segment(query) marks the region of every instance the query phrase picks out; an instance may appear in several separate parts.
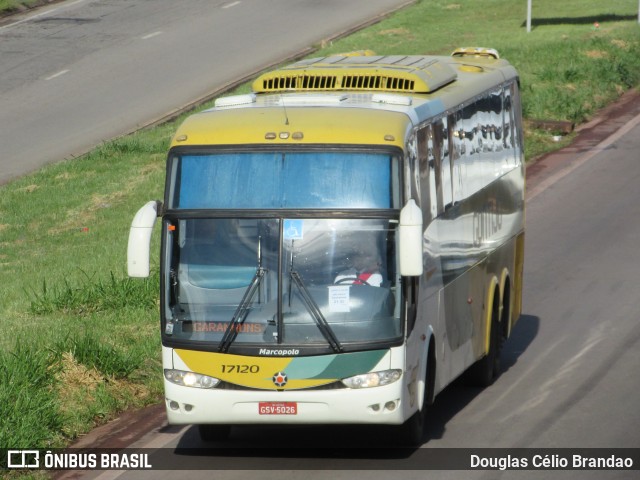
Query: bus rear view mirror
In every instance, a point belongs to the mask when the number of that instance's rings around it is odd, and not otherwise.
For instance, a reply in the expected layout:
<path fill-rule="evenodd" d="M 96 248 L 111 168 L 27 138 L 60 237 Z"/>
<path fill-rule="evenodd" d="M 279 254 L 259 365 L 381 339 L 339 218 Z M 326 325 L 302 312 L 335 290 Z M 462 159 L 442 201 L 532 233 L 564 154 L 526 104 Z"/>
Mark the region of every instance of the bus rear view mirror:
<path fill-rule="evenodd" d="M 403 276 L 420 276 L 423 272 L 422 240 L 423 234 L 422 212 L 413 199 L 410 199 L 402 209 L 400 213 L 399 234 L 399 273 Z"/>
<path fill-rule="evenodd" d="M 153 229 L 157 216 L 160 202 L 156 201 L 150 201 L 141 208 L 136 214 L 131 224 L 128 242 L 127 261 L 128 274 L 130 277 L 145 278 L 149 276 L 150 268 L 150 242 Z"/>

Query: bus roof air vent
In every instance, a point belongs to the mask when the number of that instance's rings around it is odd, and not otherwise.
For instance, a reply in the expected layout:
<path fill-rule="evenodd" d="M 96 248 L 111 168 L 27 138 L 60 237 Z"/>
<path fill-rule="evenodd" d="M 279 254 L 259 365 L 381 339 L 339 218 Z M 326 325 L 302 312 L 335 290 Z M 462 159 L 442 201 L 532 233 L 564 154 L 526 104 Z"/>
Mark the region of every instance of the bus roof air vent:
<path fill-rule="evenodd" d="M 418 56 L 382 56 L 360 55 L 353 56 L 337 55 L 336 56 L 304 60 L 287 67 L 261 75 L 253 84 L 253 91 L 258 93 L 304 91 L 366 91 L 404 93 L 431 93 L 439 88 L 456 80 L 457 74 L 451 67 L 432 57 Z"/>
<path fill-rule="evenodd" d="M 461 47 L 463 48 L 458 48 L 452 52 L 451 57 L 465 57 L 488 58 L 497 60 L 500 58 L 499 53 L 495 49 L 479 47 Z"/>

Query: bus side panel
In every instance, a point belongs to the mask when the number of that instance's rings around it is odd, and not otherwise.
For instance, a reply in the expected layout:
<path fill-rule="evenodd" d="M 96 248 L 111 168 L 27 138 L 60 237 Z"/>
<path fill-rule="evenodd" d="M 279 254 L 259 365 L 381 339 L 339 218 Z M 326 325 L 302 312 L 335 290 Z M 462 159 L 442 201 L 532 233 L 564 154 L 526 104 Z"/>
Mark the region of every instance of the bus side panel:
<path fill-rule="evenodd" d="M 516 241 L 515 264 L 513 278 L 513 306 L 511 319 L 511 323 L 509 331 L 510 332 L 522 313 L 522 300 L 523 284 L 524 262 L 524 255 L 525 235 L 523 231 L 522 233 L 518 235 Z"/>
<path fill-rule="evenodd" d="M 420 294 L 424 295 L 420 300 L 428 305 L 421 307 L 422 311 L 438 312 L 435 333 L 438 365 L 436 391 L 441 390 L 487 353 L 489 329 L 488 320 L 491 316 L 492 285 L 498 285 L 499 305 L 503 305 L 514 313 L 503 317 L 508 321 L 519 316 L 520 306 L 523 248 L 523 226 L 524 218 L 522 194 L 523 177 L 521 168 L 515 168 L 469 197 L 449 207 L 445 212 L 430 223 L 425 230 L 425 273 L 421 280 Z M 508 289 L 511 300 L 504 301 L 503 295 Z M 505 333 L 510 329 L 509 325 L 501 327 Z"/>

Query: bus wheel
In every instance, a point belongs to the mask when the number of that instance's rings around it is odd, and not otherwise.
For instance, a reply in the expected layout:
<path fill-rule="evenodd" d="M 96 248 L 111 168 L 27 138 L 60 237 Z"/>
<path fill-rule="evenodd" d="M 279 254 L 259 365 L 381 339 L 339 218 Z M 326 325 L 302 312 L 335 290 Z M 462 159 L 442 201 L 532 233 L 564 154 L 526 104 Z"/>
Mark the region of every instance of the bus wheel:
<path fill-rule="evenodd" d="M 228 425 L 208 425 L 199 425 L 199 434 L 202 440 L 206 442 L 222 441 L 226 440 L 229 436 L 231 427 Z"/>
<path fill-rule="evenodd" d="M 425 421 L 427 406 L 424 402 L 423 408 L 415 413 L 403 424 L 399 428 L 399 443 L 402 445 L 412 447 L 419 447 L 422 443 L 425 427 Z"/>
<path fill-rule="evenodd" d="M 499 307 L 495 301 L 492 309 L 491 320 L 489 350 L 486 356 L 477 361 L 467 372 L 466 379 L 470 385 L 480 387 L 486 387 L 492 384 L 499 374 L 500 370 L 500 363 L 501 335 L 498 316 L 499 314 Z"/>
<path fill-rule="evenodd" d="M 399 428 L 399 443 L 411 447 L 418 447 L 422 445 L 425 431 L 425 426 L 428 407 L 433 401 L 432 395 L 433 383 L 435 376 L 435 358 L 433 355 L 434 350 L 430 344 L 430 353 L 428 363 L 423 396 L 422 409 L 416 412 L 403 424 Z"/>

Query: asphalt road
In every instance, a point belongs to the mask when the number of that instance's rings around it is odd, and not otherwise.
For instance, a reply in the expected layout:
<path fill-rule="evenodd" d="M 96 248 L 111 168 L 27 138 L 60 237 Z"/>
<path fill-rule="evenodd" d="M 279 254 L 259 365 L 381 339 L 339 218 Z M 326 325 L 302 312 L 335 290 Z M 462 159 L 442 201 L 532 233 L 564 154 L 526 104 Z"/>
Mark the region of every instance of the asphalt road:
<path fill-rule="evenodd" d="M 447 455 L 443 448 L 523 448 L 527 449 L 568 448 L 631 448 L 640 449 L 640 374 L 640 325 L 637 302 L 640 295 L 638 276 L 640 229 L 640 201 L 637 186 L 640 179 L 640 94 L 634 93 L 609 111 L 608 120 L 587 124 L 575 144 L 528 167 L 527 213 L 524 312 L 502 352 L 502 374 L 493 386 L 483 390 L 454 384 L 441 393 L 430 411 L 424 444 L 417 450 L 379 449 L 389 431 L 367 427 L 234 427 L 229 443 L 203 444 L 194 427 L 171 427 L 162 422 L 162 406 L 154 407 L 93 432 L 75 447 L 120 447 L 128 445 L 156 451 L 154 459 L 184 468 L 206 468 L 210 471 L 188 470 L 189 478 L 234 479 L 238 478 L 287 479 L 407 479 L 638 479 L 638 471 L 529 470 L 525 471 L 478 471 L 424 470 Z M 88 472 L 83 478 L 118 479 L 181 479 L 184 471 Z M 132 427 L 137 421 L 143 426 L 135 442 L 131 443 Z"/>
<path fill-rule="evenodd" d="M 68 0 L 23 16 L 5 19 L 0 26 L 0 185 L 49 163 L 82 154 L 103 141 L 137 129 L 210 95 L 222 87 L 299 53 L 311 47 L 409 2 L 405 0 L 224 0 Z"/>

